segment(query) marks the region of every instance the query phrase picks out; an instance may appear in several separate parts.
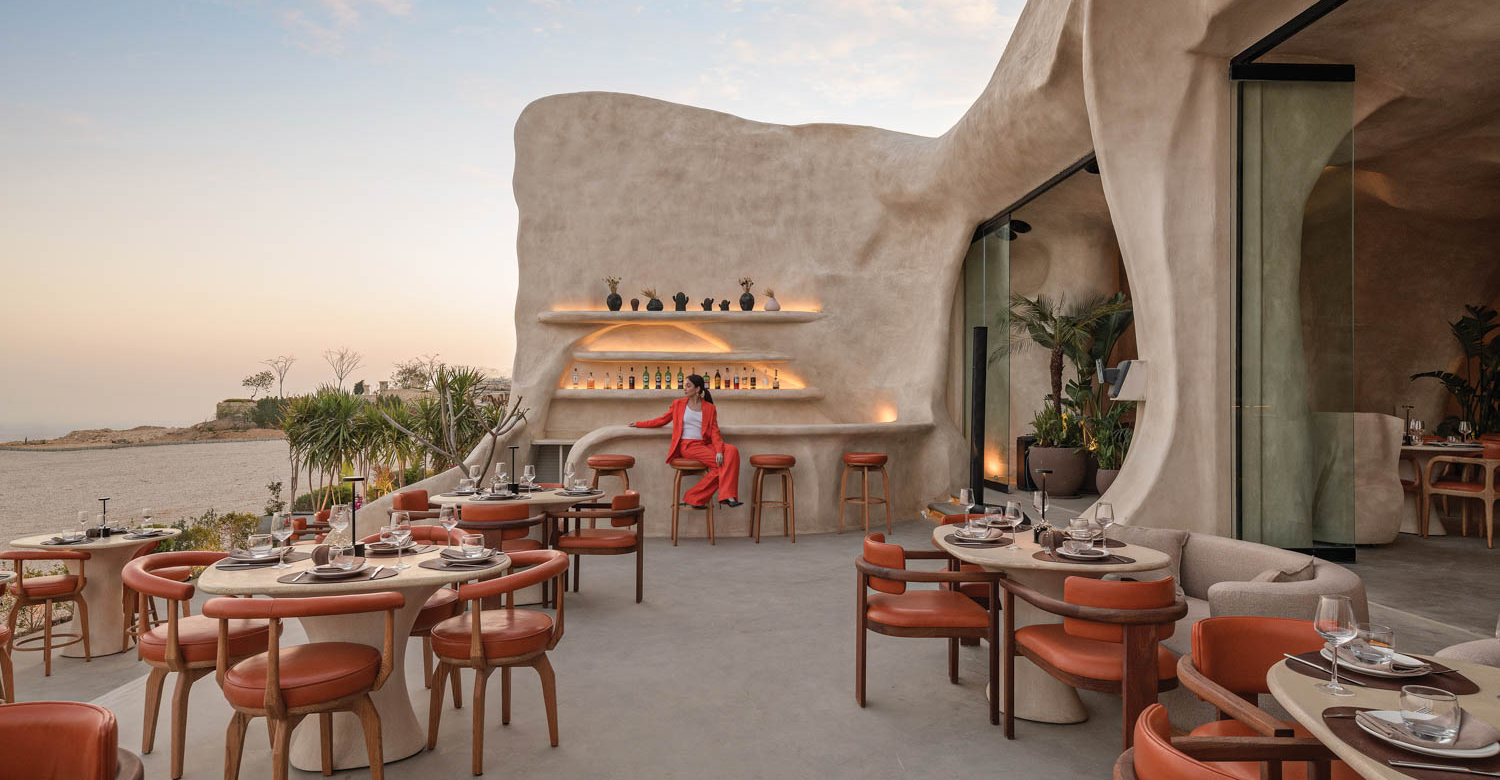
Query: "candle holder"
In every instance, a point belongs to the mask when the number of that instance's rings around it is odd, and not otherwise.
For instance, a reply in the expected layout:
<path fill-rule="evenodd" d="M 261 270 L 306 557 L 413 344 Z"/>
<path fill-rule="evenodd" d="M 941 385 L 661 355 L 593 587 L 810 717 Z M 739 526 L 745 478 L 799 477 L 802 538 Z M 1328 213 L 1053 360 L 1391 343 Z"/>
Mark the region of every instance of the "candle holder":
<path fill-rule="evenodd" d="M 107 497 L 97 499 L 101 502 L 100 527 L 93 529 L 87 529 L 86 536 L 92 538 L 108 538 L 111 534 L 111 530 L 108 525 L 107 518 L 107 502 L 111 499 Z"/>
<path fill-rule="evenodd" d="M 350 541 L 354 549 L 354 555 L 361 558 L 364 554 L 364 545 L 359 541 L 360 537 L 357 528 L 357 516 L 362 483 L 366 480 L 361 476 L 347 476 L 342 479 L 342 483 L 354 483 L 351 488 L 351 499 L 349 503 L 350 511 Z"/>
<path fill-rule="evenodd" d="M 507 447 L 510 451 L 510 469 L 509 474 L 512 480 L 508 485 L 508 490 L 513 494 L 519 494 L 519 484 L 516 480 L 517 474 L 515 467 L 516 452 L 519 448 L 518 444 Z"/>

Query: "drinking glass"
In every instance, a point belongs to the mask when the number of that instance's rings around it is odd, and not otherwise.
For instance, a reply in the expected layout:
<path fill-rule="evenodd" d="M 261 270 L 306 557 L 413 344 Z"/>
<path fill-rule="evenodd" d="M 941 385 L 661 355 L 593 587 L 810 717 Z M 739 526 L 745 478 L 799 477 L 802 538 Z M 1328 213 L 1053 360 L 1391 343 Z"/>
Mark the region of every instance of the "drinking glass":
<path fill-rule="evenodd" d="M 1443 745 L 1451 744 L 1457 737 L 1461 723 L 1461 710 L 1454 693 L 1427 686 L 1409 685 L 1401 688 L 1399 708 L 1401 719 L 1409 731 L 1417 737 Z"/>
<path fill-rule="evenodd" d="M 349 509 L 349 505 L 345 504 L 334 505 L 330 511 L 329 522 L 331 530 L 340 533 L 348 529 L 350 521 Z"/>
<path fill-rule="evenodd" d="M 403 570 L 410 567 L 403 560 L 405 546 L 411 541 L 412 531 L 408 513 L 404 512 L 393 512 L 391 530 L 393 539 L 397 545 L 398 563 L 392 568 L 396 570 Z"/>
<path fill-rule="evenodd" d="M 458 490 L 462 492 L 474 491 L 478 483 L 476 479 L 470 478 L 460 478 L 458 485 Z"/>
<path fill-rule="evenodd" d="M 152 521 L 152 509 L 148 507 L 142 507 L 141 512 L 142 517 L 141 524 L 141 528 L 144 529 L 149 527 Z"/>
<path fill-rule="evenodd" d="M 272 536 L 269 534 L 252 534 L 248 536 L 247 545 L 247 550 L 256 558 L 268 557 L 272 549 Z"/>
<path fill-rule="evenodd" d="M 444 528 L 448 535 L 448 546 L 451 546 L 451 538 L 453 529 L 457 526 L 459 520 L 457 507 L 450 505 L 443 505 L 439 511 L 439 523 Z"/>
<path fill-rule="evenodd" d="M 475 485 L 481 480 L 483 471 L 484 470 L 483 466 L 475 464 L 468 467 L 468 477 L 474 481 Z"/>
<path fill-rule="evenodd" d="M 1472 425 L 1467 421 L 1459 421 L 1457 428 L 1461 436 L 1461 440 L 1467 442 L 1470 438 L 1473 431 Z"/>
<path fill-rule="evenodd" d="M 574 481 L 574 477 L 576 472 L 575 465 L 571 462 L 569 462 L 564 465 L 563 481 L 564 486 L 571 487 Z"/>
<path fill-rule="evenodd" d="M 1080 516 L 1070 521 L 1068 531 L 1068 547 L 1070 551 L 1081 553 L 1093 549 L 1095 538 L 1098 532 L 1097 527 L 1086 518 Z"/>
<path fill-rule="evenodd" d="M 476 558 L 481 557 L 485 550 L 484 541 L 484 537 L 480 534 L 465 534 L 461 539 L 461 551 L 465 557 Z"/>
<path fill-rule="evenodd" d="M 1314 619 L 1314 630 L 1326 640 L 1330 647 L 1332 670 L 1329 683 L 1319 684 L 1316 688 L 1329 695 L 1342 697 L 1353 696 L 1353 692 L 1338 683 L 1338 648 L 1351 641 L 1357 636 L 1350 599 L 1342 595 L 1321 595 L 1316 609 Z"/>
<path fill-rule="evenodd" d="M 508 486 L 509 480 L 508 472 L 502 467 L 497 466 L 495 473 L 496 480 L 503 486 Z"/>
<path fill-rule="evenodd" d="M 282 569 L 290 568 L 290 564 L 285 562 L 285 555 L 290 548 L 287 542 L 295 531 L 291 515 L 287 513 L 278 513 L 272 517 L 271 526 L 271 535 L 282 544 L 280 558 L 274 568 Z"/>
<path fill-rule="evenodd" d="M 573 483 L 572 488 L 574 492 L 581 493 L 592 490 L 588 480 L 583 478 L 577 478 Z"/>
<path fill-rule="evenodd" d="M 86 535 L 86 531 L 91 519 L 91 514 L 87 511 L 79 511 L 77 514 L 77 521 L 79 525 L 79 529 L 74 536 L 74 538 L 81 538 Z"/>
<path fill-rule="evenodd" d="M 1349 644 L 1351 654 L 1361 662 L 1374 665 L 1382 664 L 1394 656 L 1394 630 L 1388 626 L 1371 623 L 1357 623 L 1356 628 L 1356 639 Z"/>
<path fill-rule="evenodd" d="M 958 498 L 957 502 L 962 513 L 968 514 L 973 502 L 973 494 L 971 488 L 961 488 L 958 493 Z"/>
<path fill-rule="evenodd" d="M 355 559 L 352 546 L 337 546 L 330 549 L 330 561 L 333 566 L 347 571 L 353 569 L 355 565 Z"/>
<path fill-rule="evenodd" d="M 534 464 L 526 464 L 523 468 L 523 477 L 525 484 L 529 487 L 534 485 L 536 472 Z"/>
<path fill-rule="evenodd" d="M 1095 519 L 1101 530 L 1101 541 L 1107 545 L 1107 529 L 1115 523 L 1115 517 L 1112 504 L 1105 502 L 1099 502 L 1096 507 Z"/>

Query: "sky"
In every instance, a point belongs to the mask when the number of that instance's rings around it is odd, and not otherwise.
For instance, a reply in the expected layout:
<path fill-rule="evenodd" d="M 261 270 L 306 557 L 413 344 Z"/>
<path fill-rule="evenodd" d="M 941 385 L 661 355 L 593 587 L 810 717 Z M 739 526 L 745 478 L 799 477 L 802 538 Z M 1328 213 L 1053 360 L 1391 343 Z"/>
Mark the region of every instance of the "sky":
<path fill-rule="evenodd" d="M 507 375 L 514 355 L 516 209 L 511 188 L 514 122 L 527 103 L 550 94 L 592 90 L 634 93 L 777 123 L 842 122 L 932 136 L 951 128 L 988 82 L 1023 4 L 1021 0 L 715 0 L 703 2 L 439 2 L 435 0 L 244 0 L 133 2 L 48 0 L 5 4 L 0 13 L 0 264 L 5 269 L 0 331 L 0 439 L 56 436 L 76 428 L 191 424 L 211 418 L 216 400 L 246 395 L 239 382 L 277 354 L 296 356 L 285 392 L 304 392 L 333 379 L 322 352 L 345 346 L 365 356 L 353 378 L 388 379 L 393 363 L 423 354 Z"/>

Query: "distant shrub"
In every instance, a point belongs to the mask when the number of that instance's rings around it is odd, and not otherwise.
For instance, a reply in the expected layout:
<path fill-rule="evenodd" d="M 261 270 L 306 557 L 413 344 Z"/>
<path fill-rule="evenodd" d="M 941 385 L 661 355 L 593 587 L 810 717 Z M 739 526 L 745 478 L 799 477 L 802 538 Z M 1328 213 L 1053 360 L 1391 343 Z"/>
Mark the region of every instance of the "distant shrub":
<path fill-rule="evenodd" d="M 257 400 L 254 408 L 250 413 L 250 420 L 257 428 L 281 428 L 285 409 L 285 404 L 282 398 L 267 397 Z"/>
<path fill-rule="evenodd" d="M 161 552 L 185 550 L 227 551 L 235 547 L 242 547 L 247 543 L 249 535 L 257 530 L 260 524 L 260 517 L 249 513 L 235 512 L 221 514 L 210 508 L 198 517 L 179 520 L 167 526 L 183 531 L 180 535 L 160 542 L 156 551 Z"/>

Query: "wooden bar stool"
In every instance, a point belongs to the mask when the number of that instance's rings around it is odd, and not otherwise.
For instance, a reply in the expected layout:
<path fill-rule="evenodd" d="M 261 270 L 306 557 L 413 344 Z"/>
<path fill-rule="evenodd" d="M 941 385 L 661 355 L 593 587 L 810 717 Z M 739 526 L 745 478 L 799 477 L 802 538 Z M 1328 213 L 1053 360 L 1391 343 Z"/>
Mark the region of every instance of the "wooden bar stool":
<path fill-rule="evenodd" d="M 591 486 L 597 490 L 601 477 L 617 477 L 623 484 L 621 492 L 630 490 L 629 469 L 634 467 L 636 459 L 632 456 L 619 454 L 596 454 L 588 457 L 586 463 L 593 471 Z M 568 490 L 571 486 L 563 485 Z"/>
<path fill-rule="evenodd" d="M 838 520 L 838 533 L 842 532 L 845 503 L 854 503 L 862 505 L 865 533 L 869 532 L 869 505 L 874 504 L 885 504 L 887 519 L 887 533 L 891 532 L 892 518 L 889 496 L 889 479 L 885 467 L 889 457 L 883 453 L 863 452 L 847 452 L 842 456 L 844 467 L 842 472 L 840 493 L 841 497 Z M 860 495 L 850 496 L 847 491 L 847 479 L 851 469 L 858 469 L 862 480 L 862 489 Z M 872 470 L 878 470 L 882 477 L 883 494 L 879 497 L 871 497 L 869 489 L 869 475 Z"/>
<path fill-rule="evenodd" d="M 50 676 L 52 649 L 83 642 L 86 661 L 91 661 L 87 604 L 82 594 L 86 583 L 84 568 L 91 556 L 87 552 L 72 550 L 51 551 L 7 551 L 0 554 L 0 559 L 13 561 L 16 577 L 8 586 L 14 599 L 7 627 L 11 636 L 10 645 L 11 651 L 41 651 L 44 655 L 44 676 Z M 18 640 L 14 638 L 16 622 L 21 611 L 37 604 L 43 605 L 43 632 L 41 637 L 32 636 Z M 54 602 L 74 602 L 77 614 L 73 624 L 78 627 L 78 633 L 55 634 L 52 626 Z M 76 562 L 79 573 L 27 577 L 24 564 L 29 561 L 39 563 Z M 40 641 L 41 647 L 26 646 Z M 57 638 L 68 641 L 54 643 Z"/>
<path fill-rule="evenodd" d="M 766 508 L 781 508 L 783 512 L 783 536 L 789 536 L 795 544 L 795 493 L 791 470 L 795 465 L 795 456 L 783 454 L 761 454 L 750 456 L 749 463 L 753 467 L 751 513 L 752 529 L 757 545 L 760 540 L 762 510 Z M 780 476 L 782 489 L 780 501 L 764 501 L 762 497 L 763 481 L 766 476 Z"/>
<path fill-rule="evenodd" d="M 671 533 L 673 546 L 678 545 L 678 532 L 679 510 L 685 503 L 683 499 L 682 483 L 684 475 L 705 477 L 709 468 L 695 459 L 678 458 L 672 460 L 669 465 L 676 471 L 674 482 L 674 500 L 672 514 L 672 529 Z M 710 544 L 715 546 L 714 521 L 714 502 L 711 497 L 706 507 L 706 524 Z"/>

